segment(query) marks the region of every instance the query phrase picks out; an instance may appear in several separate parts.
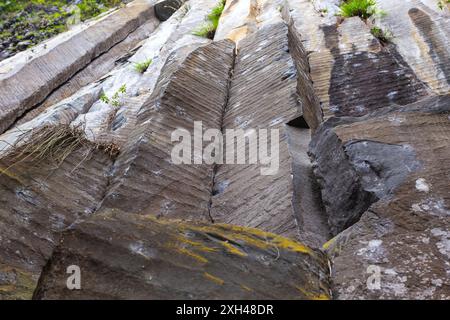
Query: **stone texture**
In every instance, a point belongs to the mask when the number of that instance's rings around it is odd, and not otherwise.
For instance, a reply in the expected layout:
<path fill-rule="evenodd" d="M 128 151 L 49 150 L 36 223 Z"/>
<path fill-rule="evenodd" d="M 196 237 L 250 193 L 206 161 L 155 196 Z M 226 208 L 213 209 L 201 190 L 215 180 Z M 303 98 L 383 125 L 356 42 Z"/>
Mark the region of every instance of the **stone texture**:
<path fill-rule="evenodd" d="M 393 46 L 383 46 L 370 32 L 370 26 L 366 24 L 358 17 L 347 18 L 342 21 L 337 21 L 335 17 L 328 16 L 322 17 L 311 2 L 307 1 L 294 2 L 289 0 L 284 16 L 302 37 L 306 51 L 310 51 L 309 60 L 314 87 L 322 105 L 325 118 L 333 116 L 361 116 L 367 114 L 380 107 L 393 103 L 404 105 L 411 103 L 429 94 L 428 88 L 418 77 Z"/>
<path fill-rule="evenodd" d="M 239 46 L 240 41 L 258 30 L 269 25 L 276 24 L 282 21 L 281 10 L 280 10 L 284 3 L 284 0 L 234 0 L 232 1 L 227 1 L 223 12 L 220 18 L 219 24 L 214 37 L 215 40 L 228 39 L 232 40 Z"/>
<path fill-rule="evenodd" d="M 329 149 L 334 148 L 335 155 L 346 154 L 348 158 L 339 160 L 340 166 L 321 164 L 317 173 L 323 188 L 322 193 L 332 226 L 338 231 L 351 224 L 340 223 L 346 218 L 355 221 L 362 215 L 358 222 L 339 234 L 324 246 L 333 258 L 333 278 L 336 297 L 343 299 L 399 298 L 408 299 L 449 299 L 449 268 L 448 243 L 450 204 L 448 188 L 448 154 L 450 95 L 428 98 L 404 107 L 390 107 L 367 116 L 359 118 L 330 119 L 317 134 L 311 145 L 312 153 L 316 156 L 321 142 L 328 141 Z M 367 288 L 366 282 L 371 273 L 367 271 L 369 266 L 379 267 L 381 274 L 381 288 Z M 364 207 L 358 206 L 364 201 L 354 201 L 362 194 L 369 196 Z M 340 203 L 348 203 L 346 208 Z M 339 187 L 333 189 L 332 184 Z"/>
<path fill-rule="evenodd" d="M 229 74 L 233 61 L 234 45 L 228 40 L 201 46 L 193 51 L 189 50 L 183 54 L 182 50 L 177 51 L 178 55 L 172 56 L 164 68 L 155 90 L 155 94 L 145 102 L 138 115 L 137 125 L 116 162 L 114 169 L 114 177 L 102 207 L 124 209 L 132 205 L 134 212 L 189 219 L 209 220 L 208 209 L 210 199 L 213 169 L 212 165 L 202 164 L 194 165 L 188 164 L 174 165 L 171 160 L 171 152 L 174 145 L 171 141 L 171 132 L 180 127 L 193 133 L 194 125 L 193 121 L 203 121 L 204 128 L 220 128 L 221 117 L 226 100 Z"/>
<path fill-rule="evenodd" d="M 327 258 L 320 251 L 314 251 L 299 243 L 259 230 L 218 224 L 214 225 L 195 224 L 124 213 L 115 211 L 99 213 L 91 219 L 65 232 L 59 246 L 46 267 L 35 294 L 35 299 L 240 299 L 329 299 Z M 79 265 L 82 277 L 80 290 L 68 290 L 66 286 L 66 267 L 73 264 Z"/>
<path fill-rule="evenodd" d="M 444 94 L 449 92 L 450 88 L 450 17 L 448 9 L 439 11 L 436 1 L 415 0 L 406 2 L 400 1 L 393 2 L 388 0 L 377 1 L 379 8 L 390 13 L 376 20 L 376 23 L 392 32 L 394 36 L 393 41 L 398 52 L 404 61 L 408 63 L 418 78 L 425 83 L 437 94 Z"/>
<path fill-rule="evenodd" d="M 216 169 L 214 184 L 214 196 L 212 200 L 211 216 L 214 221 L 260 228 L 264 230 L 291 237 L 299 237 L 292 205 L 292 180 L 291 159 L 288 149 L 285 124 L 301 116 L 303 107 L 307 104 L 296 88 L 310 81 L 305 72 L 297 73 L 296 64 L 290 54 L 289 31 L 284 22 L 264 27 L 241 41 L 230 86 L 229 100 L 225 111 L 222 128 L 227 140 L 226 129 L 244 129 L 248 137 L 256 134 L 256 130 L 263 128 L 278 129 L 280 137 L 279 168 L 273 175 L 261 175 L 261 168 L 266 166 L 260 163 L 250 165 L 248 155 L 244 164 L 219 164 Z M 245 149 L 238 150 L 244 155 Z M 240 147 L 247 148 L 245 144 Z"/>
<path fill-rule="evenodd" d="M 125 7 L 77 27 L 0 64 L 0 299 L 38 299 L 72 298 L 145 299 L 238 299 L 394 299 L 450 299 L 448 157 L 449 134 L 448 57 L 448 8 L 440 12 L 434 0 L 376 1 L 388 15 L 364 21 L 358 18 L 337 18 L 339 0 L 228 0 L 213 41 L 192 34 L 202 24 L 218 0 L 198 0 L 185 3 L 162 24 L 154 15 L 153 1 L 138 0 Z M 227 135 L 227 129 L 243 129 L 251 139 L 257 129 L 278 129 L 280 133 L 279 168 L 275 175 L 261 175 L 262 164 L 174 164 L 172 154 L 171 132 L 182 127 L 192 133 L 195 121 L 203 121 L 203 130 L 215 128 Z M 39 144 L 35 139 L 42 132 L 59 132 L 60 128 L 71 129 L 83 143 L 69 146 L 68 158 L 57 164 L 58 153 L 50 147 L 50 158 L 13 158 L 21 151 Z M 82 291 L 68 291 L 66 267 L 73 264 L 81 265 Z M 393 44 L 382 43 L 369 33 L 374 24 L 394 30 Z M 103 93 L 110 98 L 124 83 L 127 87 L 118 107 L 99 99 Z M 144 73 L 136 71 L 133 64 L 153 59 Z M 107 147 L 114 147 L 115 154 L 105 152 Z M 193 155 L 190 159 L 200 161 L 201 155 Z"/>
<path fill-rule="evenodd" d="M 66 82 L 55 90 L 41 103 L 34 107 L 16 122 L 16 126 L 31 120 L 50 107 L 64 99 L 68 98 L 84 88 L 86 86 L 94 82 L 98 81 L 106 75 L 112 70 L 125 63 L 124 58 L 137 50 L 141 46 L 140 42 L 146 38 L 154 31 L 157 26 L 157 19 L 150 19 L 127 36 L 124 40 L 116 44 L 107 51 L 93 60 L 84 68 L 78 71 Z"/>
<path fill-rule="evenodd" d="M 302 122 L 298 121 L 291 122 L 286 126 L 289 148 L 289 152 L 292 158 L 293 191 L 292 202 L 294 212 L 299 230 L 298 234 L 300 241 L 312 247 L 317 248 L 322 246 L 331 237 L 327 217 L 321 196 L 320 189 L 313 172 L 313 167 L 307 152 L 311 137 L 310 131 L 302 120 Z"/>
<path fill-rule="evenodd" d="M 22 161 L 11 167 L 12 163 L 4 159 L 0 163 L 0 279 L 0 299 L 30 299 L 42 270 L 58 241 L 60 233 L 63 229 L 76 221 L 93 213 L 104 195 L 108 182 L 108 176 L 112 161 L 108 156 L 100 151 L 94 151 L 82 148 L 70 155 L 62 165 L 58 166 L 51 160 Z"/>
<path fill-rule="evenodd" d="M 20 62 L 21 56 L 3 61 L 3 67 L 7 61 L 9 68 L 0 76 L 0 85 L 2 92 L 0 99 L 0 133 L 4 132 L 19 117 L 25 112 L 42 101 L 56 88 L 71 78 L 76 72 L 84 67 L 95 58 L 108 50 L 115 44 L 121 41 L 148 19 L 152 19 L 153 13 L 150 2 L 143 0 L 137 0 L 130 4 L 122 10 L 115 11 L 102 19 L 80 31 L 68 36 L 64 34 L 54 41 L 55 45 L 48 44 L 48 48 L 25 63 Z M 18 60 L 16 64 L 14 58 Z"/>

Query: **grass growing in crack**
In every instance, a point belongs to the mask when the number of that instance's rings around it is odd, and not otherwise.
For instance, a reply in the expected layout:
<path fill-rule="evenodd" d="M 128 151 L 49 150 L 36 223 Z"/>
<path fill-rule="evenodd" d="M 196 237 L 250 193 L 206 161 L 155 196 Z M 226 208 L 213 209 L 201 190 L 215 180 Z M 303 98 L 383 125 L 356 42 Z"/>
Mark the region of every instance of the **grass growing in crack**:
<path fill-rule="evenodd" d="M 101 95 L 100 98 L 101 101 L 115 108 L 119 108 L 121 105 L 121 99 L 126 93 L 126 84 L 124 84 L 113 94 L 114 95 L 110 98 L 104 94 Z"/>
<path fill-rule="evenodd" d="M 392 32 L 389 30 L 384 30 L 381 28 L 377 26 L 375 26 L 370 29 L 372 35 L 377 38 L 383 43 L 390 43 L 394 37 Z"/>
<path fill-rule="evenodd" d="M 85 138 L 84 131 L 78 128 L 73 128 L 68 125 L 60 125 L 56 126 L 45 126 L 37 130 L 31 130 L 24 133 L 16 144 L 20 146 L 14 148 L 12 152 L 8 154 L 6 158 L 2 160 L 10 165 L 0 173 L 7 173 L 10 169 L 18 164 L 25 163 L 37 166 L 43 161 L 53 163 L 58 168 L 64 162 L 66 158 L 76 150 L 83 149 L 87 152 L 84 158 L 85 160 L 93 150 L 101 150 L 111 157 L 116 157 L 120 150 L 118 146 L 112 143 L 94 143 Z"/>
<path fill-rule="evenodd" d="M 345 0 L 340 6 L 340 15 L 344 17 L 352 17 L 357 16 L 363 19 L 367 19 L 371 16 L 376 13 L 376 0 Z"/>
<path fill-rule="evenodd" d="M 213 39 L 215 34 L 216 29 L 214 28 L 212 24 L 206 23 L 205 24 L 197 28 L 193 33 L 194 35 L 206 38 Z"/>
<path fill-rule="evenodd" d="M 139 62 L 134 64 L 134 68 L 137 72 L 142 73 L 144 73 L 148 68 L 151 64 L 152 63 L 152 59 L 149 59 L 142 62 Z"/>
<path fill-rule="evenodd" d="M 193 34 L 199 36 L 211 39 L 213 39 L 215 32 L 217 29 L 219 22 L 220 17 L 224 9 L 226 1 L 225 0 L 221 0 L 211 11 L 207 16 L 206 18 L 206 22 L 195 30 L 194 30 Z"/>
<path fill-rule="evenodd" d="M 444 10 L 444 8 L 446 4 L 450 4 L 450 0 L 438 0 L 438 5 L 439 9 Z"/>

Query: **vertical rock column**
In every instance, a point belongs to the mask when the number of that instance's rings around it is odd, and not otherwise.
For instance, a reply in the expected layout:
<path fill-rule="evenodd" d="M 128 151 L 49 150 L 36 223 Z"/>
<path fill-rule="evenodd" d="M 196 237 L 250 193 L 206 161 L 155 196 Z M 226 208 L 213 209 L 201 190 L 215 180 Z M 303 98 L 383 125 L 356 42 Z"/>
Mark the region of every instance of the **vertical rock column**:
<path fill-rule="evenodd" d="M 174 130 L 183 128 L 193 135 L 195 121 L 202 121 L 204 128 L 213 128 L 220 129 L 222 114 L 226 101 L 229 74 L 234 58 L 234 46 L 231 41 L 224 40 L 202 46 L 188 53 L 182 48 L 172 55 L 163 69 L 154 93 L 143 106 L 138 116 L 137 125 L 116 162 L 110 189 L 101 207 L 106 208 L 116 208 L 138 213 L 198 220 L 208 220 L 209 205 L 212 183 L 213 166 L 205 164 L 173 164 L 171 157 L 172 148 L 179 142 L 171 142 L 171 135 Z"/>
<path fill-rule="evenodd" d="M 246 164 L 224 164 L 217 167 L 211 213 L 213 221 L 255 227 L 286 236 L 298 238 L 298 231 L 292 206 L 293 189 L 292 182 L 291 157 L 289 153 L 285 124 L 303 115 L 302 107 L 308 103 L 305 95 L 299 94 L 298 86 L 310 81 L 305 72 L 299 73 L 290 51 L 289 34 L 288 27 L 281 21 L 280 23 L 267 25 L 239 42 L 239 48 L 231 83 L 228 104 L 226 108 L 222 128 L 224 133 L 229 129 L 242 129 L 248 139 L 256 137 L 259 129 L 268 129 L 269 136 L 271 129 L 280 130 L 279 167 L 274 175 L 261 175 L 261 168 L 265 167 L 261 163 L 250 164 L 246 155 Z M 244 155 L 249 146 L 245 145 L 236 151 Z"/>

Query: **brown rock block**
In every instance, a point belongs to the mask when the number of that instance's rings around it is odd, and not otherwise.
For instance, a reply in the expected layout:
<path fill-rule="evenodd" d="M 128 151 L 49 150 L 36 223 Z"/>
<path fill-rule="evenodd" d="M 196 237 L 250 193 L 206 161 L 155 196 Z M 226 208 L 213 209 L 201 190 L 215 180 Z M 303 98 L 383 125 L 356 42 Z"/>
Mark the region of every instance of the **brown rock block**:
<path fill-rule="evenodd" d="M 313 126 L 319 122 L 311 110 L 320 110 L 319 106 L 313 104 L 310 99 L 314 94 L 307 70 L 306 53 L 284 22 L 267 26 L 241 40 L 230 87 L 229 98 L 223 121 L 223 131 L 227 140 L 226 129 L 240 129 L 246 132 L 247 137 L 256 136 L 258 129 L 268 129 L 269 135 L 271 129 L 279 129 L 279 168 L 274 175 L 262 175 L 261 168 L 268 167 L 260 163 L 251 164 L 247 155 L 245 164 L 221 164 L 217 166 L 211 212 L 213 221 L 258 228 L 286 236 L 298 238 L 298 231 L 292 204 L 293 191 L 291 169 L 292 160 L 289 153 L 286 129 L 286 124 L 302 115 Z M 249 148 L 246 143 L 238 152 L 244 156 Z M 306 110 L 311 112 L 306 114 Z"/>
<path fill-rule="evenodd" d="M 137 117 L 137 124 L 116 162 L 110 187 L 106 197 L 102 204 L 102 208 L 115 208 L 126 210 L 133 208 L 132 212 L 198 220 L 210 220 L 208 213 L 212 187 L 213 166 L 206 164 L 173 164 L 172 159 L 172 149 L 178 142 L 171 142 L 171 135 L 174 130 L 182 128 L 194 135 L 194 121 L 202 121 L 204 129 L 212 128 L 220 129 L 222 113 L 226 102 L 229 75 L 234 57 L 234 44 L 227 39 L 188 50 L 187 55 L 181 54 L 183 48 L 169 58 L 160 76 L 153 95 L 143 105 Z"/>
<path fill-rule="evenodd" d="M 79 219 L 83 219 L 93 213 L 104 195 L 108 181 L 108 173 L 113 161 L 107 155 L 100 151 L 96 151 L 80 148 L 69 155 L 61 165 L 47 159 L 30 159 L 18 162 L 11 167 L 12 163 L 3 159 L 0 165 L 0 299 L 30 299 L 42 269 L 58 241 L 60 232 Z"/>
<path fill-rule="evenodd" d="M 437 94 L 447 94 L 450 90 L 450 18 L 448 9 L 444 10 L 440 10 L 436 1 L 417 0 L 409 1 L 399 1 L 379 0 L 377 2 L 380 9 L 388 13 L 376 20 L 377 24 L 391 31 L 394 36 L 393 41 L 399 54 L 410 66 L 419 79 L 425 83 Z"/>
<path fill-rule="evenodd" d="M 65 232 L 58 247 L 46 267 L 33 298 L 40 299 L 88 299 L 92 298 L 117 299 L 329 299 L 328 269 L 327 260 L 321 252 L 314 251 L 301 244 L 276 235 L 253 229 L 220 224 L 216 225 L 194 224 L 173 220 L 159 219 L 149 216 L 130 214 L 113 210 L 101 213 Z M 66 284 L 68 275 L 65 270 L 71 265 L 79 265 L 81 277 L 81 290 L 68 290 Z"/>
<path fill-rule="evenodd" d="M 335 234 L 349 227 L 324 246 L 333 258 L 334 267 L 333 278 L 337 298 L 363 299 L 372 298 L 450 299 L 450 285 L 448 275 L 450 271 L 449 257 L 450 215 L 449 168 L 450 123 L 449 119 L 450 99 L 449 95 L 431 97 L 403 107 L 389 107 L 364 117 L 356 118 L 329 119 L 318 132 L 311 144 L 311 152 L 316 164 L 315 172 L 322 187 L 322 197 L 328 213 L 330 226 Z M 374 280 L 374 273 L 379 281 Z"/>

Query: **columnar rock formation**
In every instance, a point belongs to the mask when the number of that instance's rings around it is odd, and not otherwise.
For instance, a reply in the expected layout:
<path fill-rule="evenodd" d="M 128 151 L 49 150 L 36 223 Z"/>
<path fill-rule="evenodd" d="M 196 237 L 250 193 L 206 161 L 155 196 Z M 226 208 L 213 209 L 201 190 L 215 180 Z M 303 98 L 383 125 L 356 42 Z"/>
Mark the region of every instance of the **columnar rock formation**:
<path fill-rule="evenodd" d="M 267 298 L 282 299 L 450 298 L 450 200 L 448 160 L 450 156 L 449 35 L 449 12 L 434 9 L 428 0 L 417 0 L 391 5 L 391 1 L 377 1 L 387 15 L 365 22 L 358 17 L 336 18 L 338 0 L 227 0 L 213 40 L 193 35 L 216 4 L 215 0 L 166 1 L 136 0 L 98 20 L 91 21 L 0 63 L 0 299 L 142 298 L 147 299 Z M 193 164 L 174 164 L 172 134 L 177 128 L 194 133 L 200 120 L 204 129 L 218 129 L 227 141 L 233 129 L 241 130 L 248 141 L 255 140 L 260 129 L 279 130 L 278 165 L 274 175 L 261 174 L 266 164 L 249 162 L 248 145 L 237 143 L 237 152 L 244 155 L 245 163 L 207 163 L 198 158 L 196 142 L 189 158 Z M 82 276 L 81 290 L 68 290 L 66 269 L 73 264 L 80 267 Z M 381 42 L 370 33 L 371 23 L 393 29 L 392 43 Z M 378 280 L 370 284 L 373 273 Z"/>

